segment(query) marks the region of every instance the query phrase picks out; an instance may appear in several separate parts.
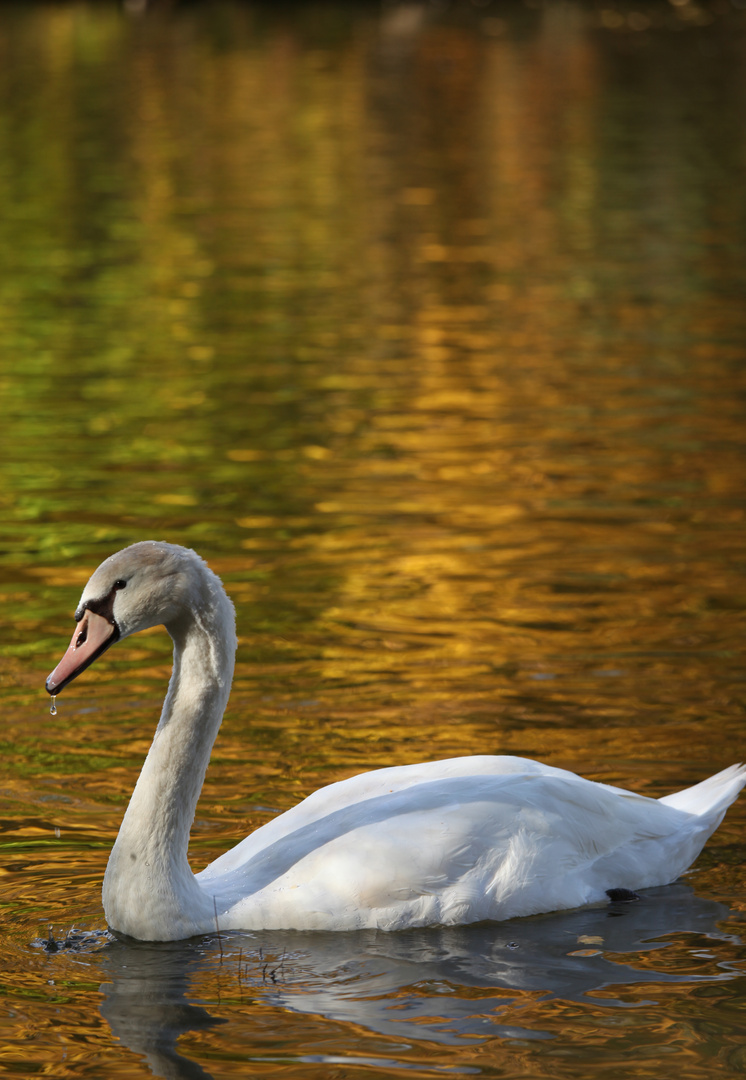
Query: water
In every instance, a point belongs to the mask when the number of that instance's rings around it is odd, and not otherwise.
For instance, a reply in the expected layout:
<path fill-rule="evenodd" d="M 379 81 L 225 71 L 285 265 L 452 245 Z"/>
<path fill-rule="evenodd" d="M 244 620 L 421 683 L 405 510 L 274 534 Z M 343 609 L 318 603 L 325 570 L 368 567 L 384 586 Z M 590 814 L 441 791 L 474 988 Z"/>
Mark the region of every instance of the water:
<path fill-rule="evenodd" d="M 151 536 L 196 547 L 224 579 L 237 607 L 240 645 L 236 682 L 192 835 L 195 869 L 316 787 L 363 769 L 468 752 L 522 753 L 654 796 L 680 788 L 744 756 L 744 392 L 746 241 L 743 196 L 746 16 L 740 5 L 718 0 L 662 5 L 160 5 L 4 5 L 0 11 L 0 441 L 0 649 L 2 653 L 2 1063 L 7 1072 L 73 1077 L 479 1075 L 595 1077 L 603 1070 L 648 1078 L 683 1070 L 695 1080 L 744 1071 L 744 801 L 734 806 L 687 880 L 636 903 L 481 927 L 390 935 L 233 934 L 164 947 L 108 939 L 99 898 L 106 858 L 150 739 L 169 672 L 169 641 L 158 630 L 118 645 L 62 694 L 51 718 L 43 683 L 69 643 L 79 593 L 96 563 L 122 545 Z"/>

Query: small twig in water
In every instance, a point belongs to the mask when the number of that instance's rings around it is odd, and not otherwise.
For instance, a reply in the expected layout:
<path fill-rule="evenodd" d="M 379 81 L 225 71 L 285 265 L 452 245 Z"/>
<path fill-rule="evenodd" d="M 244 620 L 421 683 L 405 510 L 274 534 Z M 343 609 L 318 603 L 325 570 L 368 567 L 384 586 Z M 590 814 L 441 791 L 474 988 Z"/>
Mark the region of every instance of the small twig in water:
<path fill-rule="evenodd" d="M 214 913 L 215 919 L 216 931 L 219 945 L 220 957 L 220 961 L 221 967 L 223 962 L 223 954 L 222 939 L 218 920 L 217 905 L 215 896 L 213 896 Z"/>
<path fill-rule="evenodd" d="M 284 976 L 284 968 L 285 950 L 283 947 L 283 951 L 280 959 L 280 963 L 274 968 L 270 974 L 270 976 L 273 982 L 276 982 L 276 975 L 278 971 Z"/>

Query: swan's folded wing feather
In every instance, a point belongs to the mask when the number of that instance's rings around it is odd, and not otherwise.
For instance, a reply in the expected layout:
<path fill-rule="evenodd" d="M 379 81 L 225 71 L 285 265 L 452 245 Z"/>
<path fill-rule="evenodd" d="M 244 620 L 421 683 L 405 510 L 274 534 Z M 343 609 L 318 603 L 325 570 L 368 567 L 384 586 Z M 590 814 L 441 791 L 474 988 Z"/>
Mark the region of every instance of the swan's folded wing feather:
<path fill-rule="evenodd" d="M 369 807 L 374 819 L 378 799 L 390 800 L 391 813 L 398 813 L 403 804 L 409 810 L 425 809 L 436 791 L 432 784 L 448 784 L 446 799 L 451 797 L 455 806 L 462 798 L 468 801 L 478 785 L 480 791 L 486 791 L 488 799 L 501 797 L 514 782 L 523 790 L 540 793 L 546 781 L 553 778 L 571 781 L 586 786 L 593 792 L 601 791 L 626 796 L 628 792 L 582 779 L 574 774 L 530 759 L 508 756 L 480 755 L 375 770 L 321 788 L 290 809 L 256 830 L 204 869 L 203 875 L 210 876 L 239 868 L 264 850 L 287 837 L 316 823 L 322 824 L 342 812 L 358 814 L 357 808 Z"/>
<path fill-rule="evenodd" d="M 422 907 L 422 921 L 451 922 L 496 916 L 497 909 L 515 904 L 519 894 L 530 909 L 548 910 L 542 896 L 553 893 L 577 871 L 611 855 L 620 848 L 676 832 L 687 815 L 650 799 L 616 791 L 570 775 L 507 775 L 448 776 L 336 806 L 321 817 L 290 813 L 297 827 L 262 846 L 262 836 L 250 846 L 239 845 L 247 858 L 223 870 L 219 860 L 199 876 L 206 890 L 215 889 L 227 903 L 251 896 L 251 903 L 267 910 L 262 918 L 282 918 L 279 909 L 286 900 L 297 908 L 297 889 L 303 889 L 303 910 L 333 909 L 338 921 L 344 913 L 394 911 L 405 905 Z M 396 919 L 389 913 L 387 925 Z"/>

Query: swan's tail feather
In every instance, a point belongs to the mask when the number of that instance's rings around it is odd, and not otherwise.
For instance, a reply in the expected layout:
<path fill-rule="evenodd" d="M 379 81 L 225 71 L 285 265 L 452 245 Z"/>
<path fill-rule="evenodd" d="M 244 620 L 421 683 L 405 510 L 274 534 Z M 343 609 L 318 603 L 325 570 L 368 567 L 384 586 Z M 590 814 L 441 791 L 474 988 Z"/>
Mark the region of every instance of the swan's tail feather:
<path fill-rule="evenodd" d="M 658 800 L 663 804 L 692 814 L 705 815 L 724 813 L 727 808 L 735 799 L 746 783 L 746 765 L 735 764 L 693 786 L 666 796 Z"/>

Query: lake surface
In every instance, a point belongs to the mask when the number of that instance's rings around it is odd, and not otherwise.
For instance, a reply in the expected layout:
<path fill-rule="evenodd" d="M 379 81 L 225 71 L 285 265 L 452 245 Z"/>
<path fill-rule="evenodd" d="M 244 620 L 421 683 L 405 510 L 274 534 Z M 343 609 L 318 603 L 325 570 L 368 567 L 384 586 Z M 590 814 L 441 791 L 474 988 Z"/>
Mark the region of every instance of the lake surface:
<path fill-rule="evenodd" d="M 79 591 L 102 558 L 137 539 L 158 538 L 195 547 L 223 578 L 237 608 L 240 642 L 236 681 L 192 834 L 194 869 L 319 786 L 373 767 L 477 752 L 522 754 L 658 797 L 746 757 L 744 664 L 746 412 L 746 7 L 738 0 L 586 4 L 147 4 L 5 4 L 0 7 L 0 692 L 4 714 L 0 782 L 0 1071 L 23 1077 L 323 1077 L 430 1076 L 709 1078 L 746 1070 L 746 798 L 735 805 L 685 881 L 632 903 L 484 926 L 383 935 L 230 934 L 158 947 L 108 938 L 99 895 L 106 859 L 152 734 L 170 669 L 170 641 L 161 630 L 122 643 L 64 693 L 53 717 L 42 684 L 69 642 Z"/>

